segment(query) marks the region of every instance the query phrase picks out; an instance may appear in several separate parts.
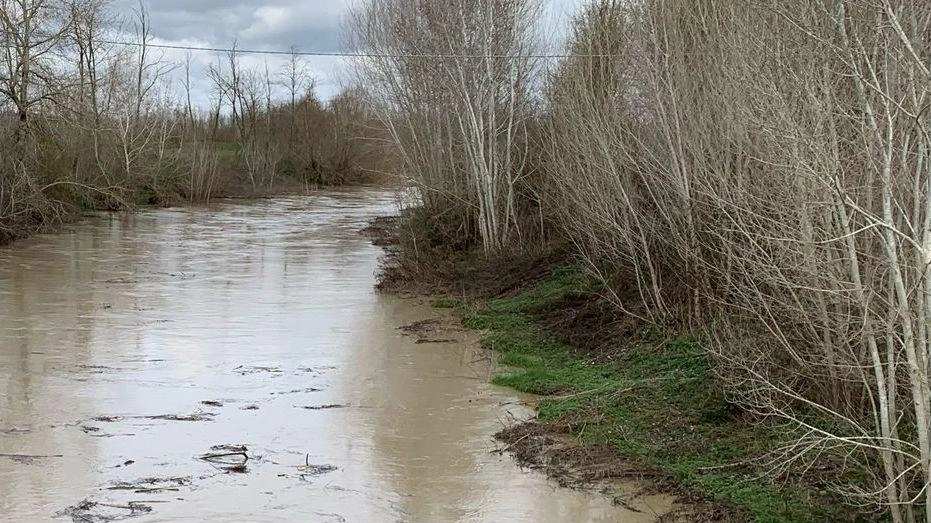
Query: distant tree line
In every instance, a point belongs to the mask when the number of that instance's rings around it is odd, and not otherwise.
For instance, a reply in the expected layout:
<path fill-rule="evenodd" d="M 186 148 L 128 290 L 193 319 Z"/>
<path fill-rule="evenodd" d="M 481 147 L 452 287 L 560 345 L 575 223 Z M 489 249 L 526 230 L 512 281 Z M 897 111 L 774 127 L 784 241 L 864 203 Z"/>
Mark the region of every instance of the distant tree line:
<path fill-rule="evenodd" d="M 163 52 L 152 47 L 153 34 L 149 15 L 142 3 L 127 21 L 116 16 L 107 0 L 0 0 L 0 243 L 56 223 L 84 208 L 121 209 L 144 203 L 164 204 L 179 201 L 203 201 L 218 195 L 252 195 L 272 191 L 284 182 L 308 185 L 353 183 L 370 178 L 382 165 L 384 154 L 379 152 L 377 123 L 358 90 L 347 89 L 325 104 L 314 95 L 314 81 L 301 57 L 293 53 L 284 68 L 247 67 L 235 48 L 200 75 L 190 54 L 181 64 L 166 60 Z M 198 107 L 192 100 L 192 91 L 211 91 L 211 107 Z M 135 45 L 112 43 L 126 40 Z"/>

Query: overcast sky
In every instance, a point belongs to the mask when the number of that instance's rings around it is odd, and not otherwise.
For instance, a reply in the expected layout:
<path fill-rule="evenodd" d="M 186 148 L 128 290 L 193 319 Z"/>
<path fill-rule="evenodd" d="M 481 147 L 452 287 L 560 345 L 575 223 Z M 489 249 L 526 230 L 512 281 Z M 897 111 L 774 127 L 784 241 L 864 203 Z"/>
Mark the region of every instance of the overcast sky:
<path fill-rule="evenodd" d="M 294 46 L 303 51 L 335 52 L 347 51 L 342 30 L 350 4 L 361 0 L 145 0 L 151 19 L 151 27 L 156 43 L 202 47 L 229 47 L 234 40 L 238 40 L 240 48 L 285 51 Z M 337 93 L 347 80 L 345 59 L 330 57 L 308 57 L 306 61 L 316 80 L 317 94 L 325 100 Z M 584 0 L 545 0 L 547 13 L 548 34 L 558 32 L 575 10 Z M 217 53 L 193 52 L 194 66 L 195 97 L 198 103 L 204 104 L 209 86 L 202 72 L 208 63 L 217 62 Z M 286 57 L 243 56 L 244 64 L 264 67 L 264 60 L 268 60 L 270 70 L 275 71 L 283 68 Z M 120 16 L 129 19 L 138 5 L 138 0 L 113 0 L 113 5 Z M 181 51 L 167 51 L 164 58 L 183 62 L 185 53 Z"/>

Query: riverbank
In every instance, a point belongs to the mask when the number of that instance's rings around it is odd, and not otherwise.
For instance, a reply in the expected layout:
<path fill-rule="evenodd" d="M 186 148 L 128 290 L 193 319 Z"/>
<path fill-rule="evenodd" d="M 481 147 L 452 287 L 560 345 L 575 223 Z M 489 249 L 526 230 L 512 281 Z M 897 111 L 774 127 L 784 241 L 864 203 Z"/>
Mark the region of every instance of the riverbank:
<path fill-rule="evenodd" d="M 649 480 L 650 490 L 677 494 L 679 509 L 659 521 L 792 522 L 871 521 L 877 516 L 851 508 L 832 492 L 829 476 L 844 464 L 826 458 L 801 471 L 777 468 L 792 428 L 756 416 L 731 403 L 716 375 L 715 363 L 694 337 L 620 314 L 599 295 L 599 286 L 556 250 L 534 255 L 514 255 L 492 261 L 460 254 L 438 262 L 426 276 L 413 281 L 391 253 L 393 241 L 384 235 L 385 222 L 373 230 L 389 251 L 381 280 L 384 291 L 433 294 L 435 307 L 454 309 L 466 328 L 482 332 L 482 346 L 495 351 L 508 372 L 495 377 L 493 383 L 540 396 L 536 420 L 503 429 L 497 436 L 523 465 L 543 469 L 560 483 L 575 487 L 634 477 Z"/>
<path fill-rule="evenodd" d="M 343 184 L 323 185 L 304 181 L 285 175 L 276 177 L 273 184 L 253 187 L 245 174 L 240 173 L 227 176 L 224 184 L 217 187 L 209 198 L 193 200 L 176 191 L 154 192 L 144 187 L 138 187 L 133 190 L 133 198 L 108 206 L 105 200 L 89 202 L 76 195 L 69 199 L 56 200 L 55 204 L 56 210 L 47 214 L 26 217 L 6 224 L 0 223 L 0 248 L 39 233 L 51 232 L 64 225 L 71 224 L 98 213 L 127 212 L 184 206 L 201 206 L 225 199 L 246 200 L 260 200 L 278 197 L 299 195 L 330 188 L 336 189 L 345 187 L 366 186 L 368 180 Z"/>

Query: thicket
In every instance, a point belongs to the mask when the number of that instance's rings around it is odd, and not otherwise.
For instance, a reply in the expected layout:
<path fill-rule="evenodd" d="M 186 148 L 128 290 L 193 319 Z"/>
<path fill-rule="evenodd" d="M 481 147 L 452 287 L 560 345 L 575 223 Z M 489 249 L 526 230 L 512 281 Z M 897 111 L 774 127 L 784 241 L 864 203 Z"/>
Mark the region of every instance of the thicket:
<path fill-rule="evenodd" d="M 295 52 L 286 65 L 275 71 L 235 50 L 219 57 L 204 75 L 198 73 L 194 59 L 172 61 L 152 45 L 154 39 L 148 14 L 142 3 L 129 20 L 117 17 L 107 0 L 0 0 L 0 243 L 56 223 L 84 208 L 121 209 L 143 203 L 202 202 L 219 195 L 257 195 L 273 191 L 286 176 L 303 185 L 341 184 L 371 179 L 387 157 L 374 139 L 382 137 L 371 124 L 376 121 L 359 92 L 349 88 L 325 104 L 316 97 L 308 67 Z M 210 91 L 210 107 L 192 102 L 192 91 Z"/>
<path fill-rule="evenodd" d="M 424 250 L 479 248 L 489 256 L 533 245 L 550 234 L 564 237 L 619 310 L 652 323 L 676 324 L 697 334 L 713 357 L 734 401 L 760 418 L 776 417 L 797 428 L 771 461 L 772 472 L 802 471 L 823 459 L 834 463 L 836 487 L 851 503 L 886 511 L 894 522 L 931 521 L 931 134 L 931 4 L 882 0 L 598 0 L 588 3 L 572 26 L 564 58 L 544 69 L 537 59 L 534 30 L 539 5 L 534 0 L 367 0 L 356 14 L 352 25 L 360 47 L 372 53 L 359 68 L 371 87 L 415 194 L 402 231 L 400 262 L 413 272 L 426 270 Z"/>

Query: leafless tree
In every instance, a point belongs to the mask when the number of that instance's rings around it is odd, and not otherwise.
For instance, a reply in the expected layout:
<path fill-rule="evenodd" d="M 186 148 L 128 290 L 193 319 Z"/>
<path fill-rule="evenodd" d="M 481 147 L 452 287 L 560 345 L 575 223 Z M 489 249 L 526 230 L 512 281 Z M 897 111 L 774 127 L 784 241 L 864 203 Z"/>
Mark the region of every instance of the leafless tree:
<path fill-rule="evenodd" d="M 474 228 L 487 253 L 504 248 L 517 225 L 513 191 L 524 161 L 521 136 L 527 112 L 529 82 L 533 71 L 534 23 L 538 7 L 537 2 L 486 0 L 477 3 L 458 0 L 425 3 L 408 0 L 370 0 L 354 15 L 353 26 L 359 44 L 370 56 L 360 64 L 362 77 L 380 93 L 383 118 L 399 148 L 410 180 L 419 188 L 423 201 L 431 208 L 449 208 L 450 204 L 462 209 L 465 227 Z"/>
<path fill-rule="evenodd" d="M 591 267 L 614 291 L 618 305 L 651 321 L 678 321 L 700 332 L 722 366 L 721 375 L 733 386 L 734 399 L 754 412 L 793 421 L 798 435 L 766 463 L 775 472 L 804 467 L 830 453 L 874 480 L 873 488 L 851 485 L 839 488 L 854 502 L 885 506 L 894 521 L 931 521 L 929 450 L 929 273 L 931 189 L 927 103 L 931 83 L 926 57 L 931 56 L 931 14 L 925 4 L 843 0 L 824 2 L 757 0 L 742 4 L 722 1 L 650 0 L 631 2 L 605 0 L 592 4 L 577 23 L 567 58 L 549 83 L 546 135 L 549 204 Z"/>
<path fill-rule="evenodd" d="M 293 152 L 298 104 L 299 99 L 307 92 L 314 89 L 314 80 L 307 65 L 297 53 L 297 47 L 291 47 L 289 59 L 280 75 L 280 82 L 287 91 L 290 102 L 288 140 L 287 152 L 290 157 Z"/>
<path fill-rule="evenodd" d="M 56 89 L 53 54 L 66 34 L 69 26 L 68 13 L 62 6 L 49 0 L 3 0 L 0 4 L 0 40 L 4 44 L 2 68 L 0 72 L 0 91 L 14 106 L 20 123 L 18 134 L 21 138 L 28 125 L 32 109 L 40 103 L 50 100 Z"/>

